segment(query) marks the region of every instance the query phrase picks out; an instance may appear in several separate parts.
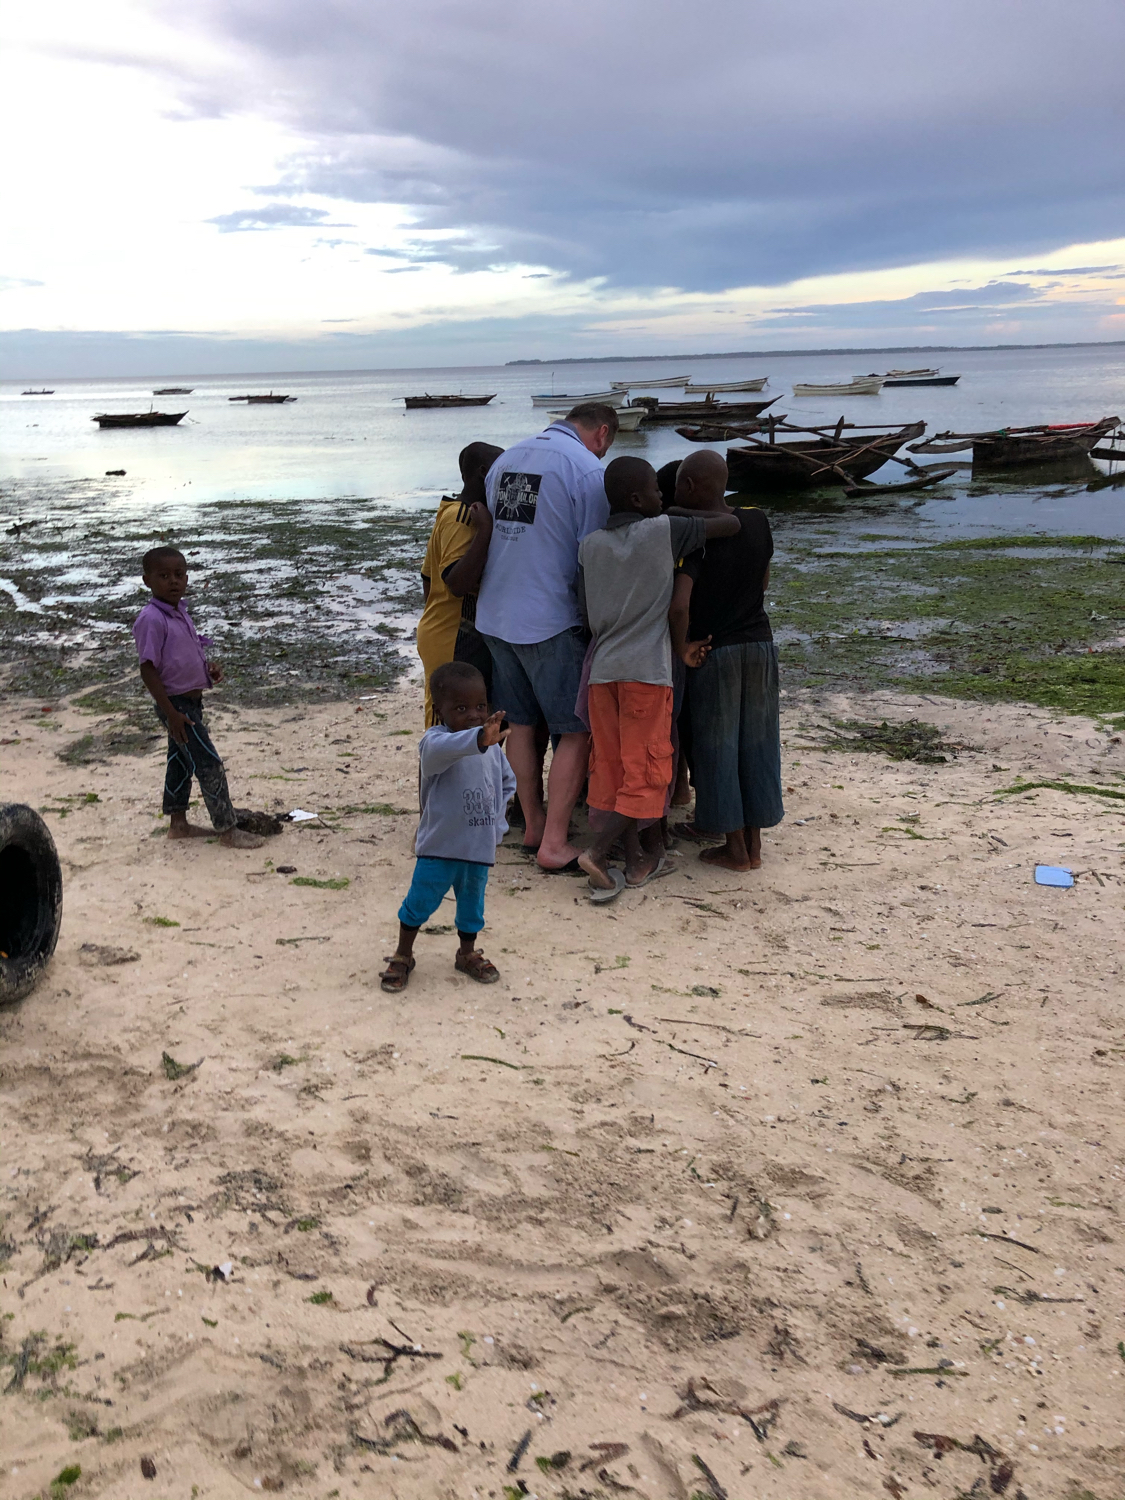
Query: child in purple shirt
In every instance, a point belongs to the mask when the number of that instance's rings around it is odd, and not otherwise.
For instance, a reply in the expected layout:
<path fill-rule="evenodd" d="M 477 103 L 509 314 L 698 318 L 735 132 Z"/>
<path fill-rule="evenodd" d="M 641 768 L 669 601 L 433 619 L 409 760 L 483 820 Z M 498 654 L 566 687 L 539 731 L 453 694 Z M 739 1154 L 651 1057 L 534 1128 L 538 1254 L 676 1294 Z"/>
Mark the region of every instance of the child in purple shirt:
<path fill-rule="evenodd" d="M 203 647 L 212 643 L 199 635 L 182 601 L 189 579 L 184 555 L 172 547 L 158 547 L 144 554 L 143 581 L 153 594 L 132 626 L 140 663 L 140 675 L 155 704 L 157 714 L 169 731 L 163 811 L 170 816 L 169 838 L 211 837 L 210 831 L 189 823 L 187 818 L 193 775 L 199 782 L 203 798 L 221 845 L 245 849 L 259 848 L 265 840 L 237 828 L 223 764 L 203 723 L 202 692 L 223 679 L 221 667 L 206 660 Z"/>

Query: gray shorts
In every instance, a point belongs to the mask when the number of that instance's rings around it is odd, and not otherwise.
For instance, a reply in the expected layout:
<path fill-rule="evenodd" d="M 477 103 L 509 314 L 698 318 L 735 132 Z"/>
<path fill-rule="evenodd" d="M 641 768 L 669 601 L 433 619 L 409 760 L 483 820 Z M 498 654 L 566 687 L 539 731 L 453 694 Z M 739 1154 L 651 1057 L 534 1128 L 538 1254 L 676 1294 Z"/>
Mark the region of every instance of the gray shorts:
<path fill-rule="evenodd" d="M 492 701 L 514 725 L 533 726 L 544 718 L 552 735 L 589 732 L 575 711 L 586 647 L 586 633 L 577 625 L 541 642 L 529 644 L 511 644 L 489 635 L 484 636 L 493 659 Z"/>

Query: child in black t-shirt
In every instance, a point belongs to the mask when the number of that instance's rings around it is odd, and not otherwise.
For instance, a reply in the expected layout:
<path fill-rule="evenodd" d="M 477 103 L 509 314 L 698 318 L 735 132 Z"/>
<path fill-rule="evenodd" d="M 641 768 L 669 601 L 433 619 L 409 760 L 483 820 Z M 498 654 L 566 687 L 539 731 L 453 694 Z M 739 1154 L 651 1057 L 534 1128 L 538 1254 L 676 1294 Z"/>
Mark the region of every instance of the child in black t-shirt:
<path fill-rule="evenodd" d="M 688 671 L 688 694 L 693 734 L 692 775 L 696 790 L 695 832 L 724 841 L 723 847 L 701 850 L 702 861 L 740 872 L 761 867 L 761 829 L 779 824 L 784 815 L 781 787 L 778 658 L 764 601 L 773 550 L 772 534 L 764 512 L 750 508 L 732 509 L 726 502 L 727 465 L 714 450 L 696 450 L 683 461 L 676 476 L 676 505 L 695 511 L 735 514 L 741 527 L 738 536 L 709 542 L 704 554 L 686 560 L 677 577 L 670 616 L 673 639 L 710 640 L 710 653 L 702 666 Z"/>

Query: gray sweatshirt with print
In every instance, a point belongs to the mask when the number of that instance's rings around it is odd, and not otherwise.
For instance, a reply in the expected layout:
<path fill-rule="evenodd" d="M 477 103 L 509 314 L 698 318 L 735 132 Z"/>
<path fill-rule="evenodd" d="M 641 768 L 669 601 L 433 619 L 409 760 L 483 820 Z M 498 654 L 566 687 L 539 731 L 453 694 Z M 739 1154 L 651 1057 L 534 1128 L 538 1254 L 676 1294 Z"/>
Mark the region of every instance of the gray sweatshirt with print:
<path fill-rule="evenodd" d="M 515 789 L 515 776 L 499 745 L 488 746 L 483 752 L 478 748 L 478 729 L 453 732 L 441 724 L 425 732 L 420 743 L 420 796 L 421 816 L 414 850 L 419 857 L 445 858 L 494 865 L 496 848 L 508 829 L 505 812 Z"/>

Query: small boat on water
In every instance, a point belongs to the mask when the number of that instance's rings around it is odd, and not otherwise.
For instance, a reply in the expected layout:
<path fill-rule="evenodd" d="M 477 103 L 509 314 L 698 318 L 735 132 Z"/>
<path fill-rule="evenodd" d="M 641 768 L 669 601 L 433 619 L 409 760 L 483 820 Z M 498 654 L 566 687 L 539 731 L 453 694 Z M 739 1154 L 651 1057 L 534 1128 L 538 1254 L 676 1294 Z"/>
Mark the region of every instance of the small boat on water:
<path fill-rule="evenodd" d="M 531 401 L 533 408 L 546 409 L 572 409 L 575 405 L 594 402 L 618 408 L 624 404 L 628 388 L 612 389 L 605 391 L 572 395 L 564 393 L 532 394 Z"/>
<path fill-rule="evenodd" d="M 855 376 L 849 383 L 821 384 L 797 383 L 793 384 L 793 395 L 799 397 L 828 397 L 858 395 L 879 395 L 884 383 L 884 377 L 876 375 L 869 376 Z"/>
<path fill-rule="evenodd" d="M 21 394 L 25 396 L 42 395 L 55 394 L 54 389 L 48 389 L 44 388 L 39 390 L 31 389 L 24 390 Z"/>
<path fill-rule="evenodd" d="M 648 411 L 648 421 L 658 424 L 726 425 L 755 419 L 780 397 L 774 397 L 768 400 L 724 403 L 709 400 L 665 403 L 654 397 L 636 397 L 630 403 L 631 407 L 644 406 Z"/>
<path fill-rule="evenodd" d="M 97 422 L 100 428 L 147 428 L 177 425 L 187 413 L 164 413 L 151 410 L 147 413 L 110 414 L 106 413 L 97 414 L 91 419 Z"/>
<path fill-rule="evenodd" d="M 718 383 L 710 382 L 685 384 L 684 389 L 686 394 L 698 394 L 713 395 L 718 393 L 757 392 L 763 390 L 769 377 L 760 377 L 736 382 Z"/>
<path fill-rule="evenodd" d="M 690 442 L 705 443 L 716 443 L 740 440 L 765 429 L 767 425 L 766 421 L 754 419 L 731 423 L 705 422 L 699 424 L 676 426 L 675 432 Z"/>
<path fill-rule="evenodd" d="M 646 409 L 642 407 L 627 407 L 623 408 L 615 408 L 618 420 L 618 432 L 629 432 L 636 431 L 647 418 L 648 414 Z M 549 414 L 552 421 L 565 420 L 567 413 L 563 411 L 557 411 Z"/>
<path fill-rule="evenodd" d="M 649 380 L 641 379 L 631 381 L 611 381 L 611 388 L 616 391 L 627 391 L 631 389 L 675 389 L 686 387 L 689 377 L 667 377 Z"/>
<path fill-rule="evenodd" d="M 297 401 L 297 397 L 283 394 L 276 394 L 272 392 L 265 394 L 251 394 L 231 397 L 227 399 L 232 402 L 245 402 L 249 404 L 280 404 Z"/>
<path fill-rule="evenodd" d="M 427 393 L 420 396 L 406 396 L 399 398 L 405 401 L 405 410 L 466 407 L 480 407 L 489 404 L 495 397 L 495 393 L 480 395 L 431 395 Z"/>
<path fill-rule="evenodd" d="M 172 387 L 166 387 L 153 390 L 153 394 L 162 396 L 191 394 L 194 388 Z"/>
<path fill-rule="evenodd" d="M 922 420 L 893 431 L 845 435 L 843 418 L 833 429 L 804 429 L 805 437 L 781 443 L 750 438 L 746 447 L 727 447 L 730 488 L 743 492 L 763 490 L 797 490 L 863 480 L 893 457 L 901 446 L 922 435 L 926 424 Z"/>
<path fill-rule="evenodd" d="M 886 387 L 943 386 L 955 386 L 960 379 L 960 375 L 942 375 L 938 369 L 920 369 L 916 370 L 893 370 L 886 373 L 884 383 Z"/>
<path fill-rule="evenodd" d="M 1087 459 L 1098 442 L 1121 425 L 1119 416 L 1110 416 L 1095 422 L 1016 427 L 970 434 L 939 433 L 924 442 L 912 444 L 910 452 L 943 455 L 971 449 L 973 467 L 999 469 L 1048 465 L 1075 459 Z"/>

